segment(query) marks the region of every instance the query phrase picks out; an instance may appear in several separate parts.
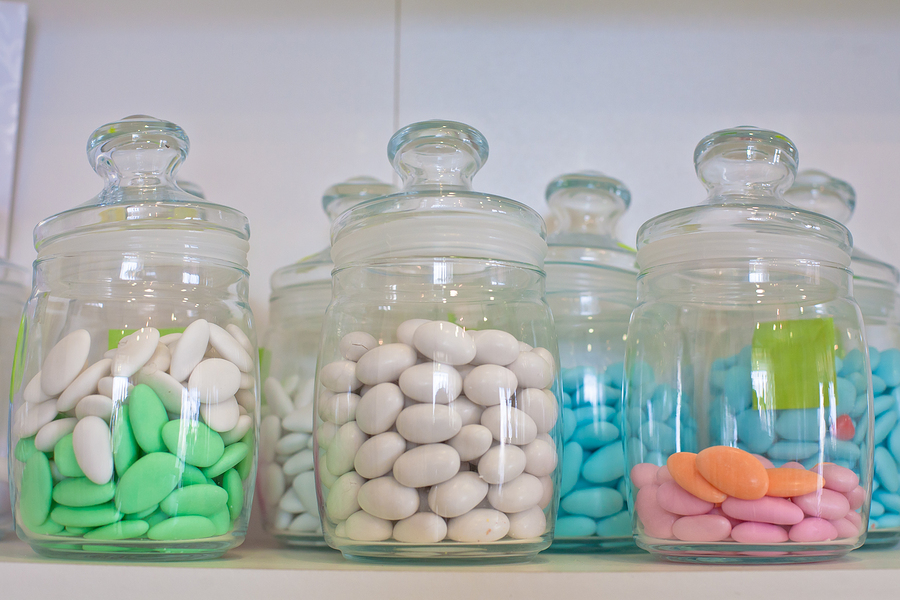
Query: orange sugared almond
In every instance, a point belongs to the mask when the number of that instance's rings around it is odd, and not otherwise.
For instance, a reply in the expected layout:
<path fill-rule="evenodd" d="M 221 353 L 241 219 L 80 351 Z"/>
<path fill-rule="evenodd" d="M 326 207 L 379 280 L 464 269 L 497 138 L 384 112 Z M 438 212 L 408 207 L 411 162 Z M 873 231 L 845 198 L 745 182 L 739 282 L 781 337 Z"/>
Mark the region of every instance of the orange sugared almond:
<path fill-rule="evenodd" d="M 753 455 L 737 448 L 722 446 L 713 446 L 703 450 L 696 456 L 696 467 L 699 473 L 713 486 L 727 495 L 738 499 L 751 500 L 762 498 L 768 489 L 768 477 L 765 466 Z"/>
<path fill-rule="evenodd" d="M 768 489 L 765 495 L 770 496 L 787 498 L 807 494 L 823 488 L 825 480 L 822 476 L 812 471 L 797 469 L 771 468 L 766 470 L 769 481 Z"/>
<path fill-rule="evenodd" d="M 703 500 L 714 503 L 722 503 L 728 496 L 713 486 L 697 471 L 696 464 L 697 454 L 688 452 L 680 452 L 669 456 L 666 465 L 670 474 L 678 485 L 695 496 Z"/>

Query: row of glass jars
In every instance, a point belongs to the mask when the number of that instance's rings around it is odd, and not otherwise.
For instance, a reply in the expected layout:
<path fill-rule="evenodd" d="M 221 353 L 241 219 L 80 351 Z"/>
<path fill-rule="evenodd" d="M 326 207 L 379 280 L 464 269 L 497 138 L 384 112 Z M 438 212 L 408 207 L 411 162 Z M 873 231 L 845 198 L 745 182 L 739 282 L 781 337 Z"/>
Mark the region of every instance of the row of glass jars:
<path fill-rule="evenodd" d="M 128 556 L 215 555 L 241 541 L 251 501 L 259 415 L 260 488 L 267 527 L 290 543 L 327 543 L 352 556 L 530 556 L 550 545 L 554 521 L 561 546 L 627 544 L 633 526 L 640 546 L 674 558 L 753 560 L 811 560 L 843 554 L 864 540 L 874 446 L 877 483 L 892 494 L 874 419 L 898 410 L 871 405 L 875 384 L 848 273 L 850 237 L 837 221 L 789 205 L 781 198 L 796 172 L 796 151 L 790 141 L 769 131 L 742 129 L 714 133 L 699 144 L 694 164 L 711 193 L 706 205 L 663 215 L 645 224 L 638 236 L 638 302 L 634 314 L 635 254 L 614 240 L 614 222 L 630 201 L 624 185 L 593 172 L 561 177 L 548 188 L 555 232 L 548 238 L 538 213 L 514 201 L 471 191 L 471 178 L 487 158 L 487 142 L 476 130 L 454 122 L 416 123 L 394 134 L 387 153 L 405 183 L 399 194 L 372 180 L 353 181 L 326 194 L 325 205 L 334 218 L 331 252 L 284 269 L 273 276 L 272 328 L 261 355 L 263 409 L 258 411 L 256 350 L 247 299 L 246 218 L 231 209 L 196 201 L 171 183 L 187 151 L 187 136 L 171 124 L 139 116 L 97 130 L 89 143 L 89 157 L 108 185 L 92 203 L 50 218 L 36 228 L 35 287 L 20 331 L 13 385 L 13 495 L 18 533 L 43 553 L 115 553 Z"/>

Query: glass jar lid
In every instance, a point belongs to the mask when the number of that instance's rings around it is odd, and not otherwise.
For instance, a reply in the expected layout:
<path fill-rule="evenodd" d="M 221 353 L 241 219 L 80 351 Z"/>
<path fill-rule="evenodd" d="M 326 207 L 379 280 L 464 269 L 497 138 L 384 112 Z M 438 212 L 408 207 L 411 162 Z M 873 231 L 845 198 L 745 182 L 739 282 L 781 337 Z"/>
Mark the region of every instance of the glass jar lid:
<path fill-rule="evenodd" d="M 82 205 L 47 218 L 35 227 L 34 240 L 39 259 L 51 254 L 100 251 L 136 251 L 150 248 L 155 252 L 179 254 L 230 261 L 245 267 L 250 232 L 247 217 L 233 208 L 207 202 L 179 188 L 175 182 L 175 174 L 189 152 L 189 139 L 183 130 L 173 123 L 137 114 L 94 130 L 87 144 L 88 158 L 97 174 L 105 179 L 105 186 L 97 196 Z"/>
<path fill-rule="evenodd" d="M 739 259 L 773 259 L 806 260 L 845 267 L 849 265 L 852 240 L 848 230 L 834 219 L 796 207 L 786 202 L 783 196 L 794 180 L 798 158 L 796 147 L 788 138 L 776 132 L 749 127 L 740 127 L 712 133 L 696 146 L 694 161 L 698 177 L 708 190 L 707 200 L 698 206 L 672 211 L 649 220 L 640 228 L 637 238 L 637 261 L 641 270 L 679 262 Z"/>
<path fill-rule="evenodd" d="M 396 187 L 372 177 L 360 176 L 331 186 L 325 192 L 322 198 L 322 206 L 332 222 L 344 212 L 365 201 L 395 193 Z M 330 282 L 334 264 L 331 259 L 329 247 L 292 264 L 276 270 L 270 278 L 273 298 L 279 293 L 290 287 L 316 282 Z"/>
<path fill-rule="evenodd" d="M 471 179 L 488 158 L 488 144 L 483 135 L 474 128 L 458 122 L 433 120 L 412 124 L 395 133 L 388 146 L 388 157 L 403 182 L 403 192 L 360 204 L 342 214 L 334 223 L 332 229 L 332 257 L 337 267 L 359 262 L 409 258 L 456 257 L 516 262 L 541 268 L 547 251 L 545 226 L 539 214 L 524 204 L 506 198 L 472 191 Z"/>
<path fill-rule="evenodd" d="M 799 172 L 792 186 L 785 194 L 786 200 L 792 204 L 808 210 L 822 214 L 845 224 L 850 220 L 856 205 L 856 195 L 852 185 L 818 170 L 804 170 Z M 851 269 L 855 278 L 879 282 L 893 287 L 900 284 L 900 272 L 894 267 L 854 247 L 851 254 Z"/>

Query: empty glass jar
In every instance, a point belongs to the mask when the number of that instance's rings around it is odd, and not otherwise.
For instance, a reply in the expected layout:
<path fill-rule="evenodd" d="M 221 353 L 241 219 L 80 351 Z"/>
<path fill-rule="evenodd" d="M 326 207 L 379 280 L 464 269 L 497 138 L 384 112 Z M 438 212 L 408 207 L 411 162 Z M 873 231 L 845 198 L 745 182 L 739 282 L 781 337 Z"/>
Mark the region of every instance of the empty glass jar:
<path fill-rule="evenodd" d="M 480 132 L 459 122 L 427 121 L 404 127 L 391 138 L 387 155 L 403 180 L 403 192 L 358 205 L 337 218 L 332 229 L 333 298 L 325 317 L 317 374 L 316 424 L 317 480 L 326 542 L 350 557 L 525 560 L 550 545 L 556 508 L 559 425 L 556 381 L 557 345 L 551 315 L 544 297 L 545 227 L 539 215 L 525 205 L 503 198 L 471 191 L 471 178 L 487 158 L 488 146 Z"/>
<path fill-rule="evenodd" d="M 588 171 L 559 176 L 547 186 L 546 198 L 551 210 L 548 220 L 547 299 L 553 314 L 559 342 L 563 402 L 564 446 L 560 491 L 561 497 L 553 547 L 568 550 L 633 546 L 631 522 L 625 501 L 625 463 L 620 432 L 622 374 L 627 328 L 636 297 L 635 251 L 617 240 L 616 224 L 630 204 L 630 192 L 621 182 L 597 172 Z"/>
<path fill-rule="evenodd" d="M 324 545 L 316 498 L 312 437 L 315 370 L 323 317 L 331 297 L 331 272 L 334 267 L 330 257 L 330 248 L 276 271 L 271 277 L 270 324 L 262 346 L 263 414 L 260 430 L 259 490 L 266 529 L 282 541 L 294 545 Z M 328 188 L 322 199 L 323 208 L 332 221 L 352 206 L 397 191 L 393 186 L 368 177 L 358 177 Z"/>
<path fill-rule="evenodd" d="M 704 205 L 666 213 L 645 223 L 638 232 L 638 302 L 628 330 L 624 380 L 626 454 L 636 542 L 643 548 L 673 560 L 705 562 L 806 562 L 841 556 L 864 542 L 872 475 L 872 395 L 862 315 L 851 293 L 849 231 L 832 219 L 788 205 L 782 196 L 796 175 L 797 151 L 789 139 L 774 132 L 749 127 L 711 133 L 698 144 L 694 157 L 697 174 L 710 193 Z M 851 371 L 860 387 L 845 388 L 838 376 L 849 379 Z"/>
<path fill-rule="evenodd" d="M 13 500 L 18 535 L 40 553 L 163 560 L 213 557 L 241 543 L 246 530 L 254 484 L 258 403 L 258 371 L 252 317 L 248 303 L 247 257 L 249 229 L 246 217 L 234 209 L 201 201 L 174 186 L 174 175 L 190 148 L 187 136 L 176 124 L 138 115 L 96 129 L 87 144 L 91 165 L 105 180 L 105 188 L 91 201 L 42 221 L 35 230 L 34 284 L 19 334 L 13 383 L 12 462 Z"/>

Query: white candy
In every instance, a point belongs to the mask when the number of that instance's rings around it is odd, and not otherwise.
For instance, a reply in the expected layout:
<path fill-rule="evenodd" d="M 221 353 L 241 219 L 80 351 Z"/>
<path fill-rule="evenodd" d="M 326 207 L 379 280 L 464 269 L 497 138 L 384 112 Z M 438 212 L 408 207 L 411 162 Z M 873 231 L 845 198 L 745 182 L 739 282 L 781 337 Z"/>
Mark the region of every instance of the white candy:
<path fill-rule="evenodd" d="M 289 477 L 298 475 L 299 473 L 312 470 L 314 467 L 314 455 L 311 449 L 303 449 L 285 462 L 282 468 L 285 475 Z"/>
<path fill-rule="evenodd" d="M 311 533 L 316 531 L 320 525 L 320 520 L 314 514 L 307 512 L 296 517 L 291 523 L 288 528 L 289 531 L 303 533 Z"/>
<path fill-rule="evenodd" d="M 543 493 L 538 505 L 543 510 L 549 506 L 553 498 L 553 493 L 554 489 L 552 477 L 548 476 L 538 477 L 543 487 Z"/>
<path fill-rule="evenodd" d="M 450 405 L 461 417 L 463 426 L 474 424 L 480 424 L 480 420 L 484 409 L 485 408 L 474 403 L 464 396 L 458 396 Z"/>
<path fill-rule="evenodd" d="M 259 439 L 259 460 L 265 464 L 274 461 L 276 451 L 276 447 L 281 431 L 281 423 L 279 418 L 275 415 L 270 415 L 262 419 L 260 426 Z"/>
<path fill-rule="evenodd" d="M 456 450 L 445 444 L 427 444 L 408 450 L 395 461 L 392 472 L 395 479 L 404 486 L 417 488 L 435 485 L 448 480 L 459 472 L 460 466 L 459 455 Z"/>
<path fill-rule="evenodd" d="M 357 453 L 354 462 L 355 471 L 367 479 L 374 479 L 390 473 L 396 460 L 406 451 L 406 440 L 399 434 L 395 432 L 387 432 L 372 437 L 364 442 Z"/>
<path fill-rule="evenodd" d="M 376 347 L 362 356 L 356 366 L 356 376 L 362 383 L 370 385 L 386 382 L 396 381 L 404 370 L 416 364 L 417 357 L 416 352 L 412 347 L 401 343 L 396 343 Z"/>
<path fill-rule="evenodd" d="M 389 520 L 397 520 L 404 519 L 416 513 L 419 506 L 419 494 L 415 489 L 403 486 L 390 476 L 386 476 L 369 480 L 360 487 L 357 499 L 360 508 L 370 514 L 379 518 Z"/>
<path fill-rule="evenodd" d="M 491 432 L 485 427 L 479 424 L 469 424 L 462 427 L 457 435 L 447 441 L 447 444 L 456 449 L 460 456 L 460 461 L 468 461 L 477 459 L 490 449 L 493 442 L 493 438 Z"/>
<path fill-rule="evenodd" d="M 299 408 L 313 403 L 315 396 L 315 383 L 314 379 L 308 379 L 301 387 L 298 383 L 297 389 L 293 397 L 293 403 L 295 408 Z M 362 391 L 360 391 L 358 395 L 362 395 Z"/>
<path fill-rule="evenodd" d="M 144 327 L 120 339 L 111 367 L 111 373 L 113 377 L 130 377 L 149 361 L 156 351 L 160 337 L 159 331 L 151 327 Z"/>
<path fill-rule="evenodd" d="M 110 429 L 104 420 L 95 416 L 88 416 L 78 421 L 72 432 L 72 441 L 74 453 L 78 465 L 88 479 L 99 485 L 107 484 L 112 478 L 114 464 L 111 443 Z"/>
<path fill-rule="evenodd" d="M 517 539 L 523 539 L 536 538 L 544 534 L 546 530 L 546 517 L 541 508 L 536 505 L 526 510 L 508 515 L 510 524 L 508 535 L 512 538 Z"/>
<path fill-rule="evenodd" d="M 171 364 L 171 352 L 167 346 L 160 342 L 157 346 L 156 350 L 147 362 L 147 364 L 153 363 L 159 371 L 167 372 Z"/>
<path fill-rule="evenodd" d="M 168 412 L 173 413 L 180 413 L 184 402 L 188 399 L 188 395 L 183 385 L 170 375 L 160 370 L 155 363 L 150 363 L 136 373 L 135 380 L 140 384 L 145 384 L 153 390 L 162 402 Z"/>
<path fill-rule="evenodd" d="M 377 518 L 363 511 L 359 511 L 349 516 L 344 524 L 344 531 L 347 538 L 358 541 L 382 541 L 390 538 L 392 534 L 393 526 L 391 522 L 387 520 Z"/>
<path fill-rule="evenodd" d="M 294 480 L 292 486 L 301 501 L 308 510 L 313 514 L 318 515 L 318 504 L 316 495 L 315 480 L 315 475 L 313 471 L 308 471 L 303 473 L 298 474 Z"/>
<path fill-rule="evenodd" d="M 341 425 L 355 419 L 356 413 L 360 398 L 357 394 L 348 392 L 333 394 L 321 400 L 318 407 L 318 412 L 319 416 L 322 420 Z"/>
<path fill-rule="evenodd" d="M 254 374 L 241 372 L 240 375 L 240 380 L 239 389 L 244 390 L 252 390 L 255 386 L 255 378 Z"/>
<path fill-rule="evenodd" d="M 313 414 L 313 405 L 308 405 L 294 410 L 283 419 L 282 426 L 286 430 L 294 432 L 299 432 L 312 433 L 314 417 Z"/>
<path fill-rule="evenodd" d="M 284 475 L 280 466 L 274 463 L 270 463 L 261 468 L 261 480 L 260 491 L 265 504 L 270 507 L 278 502 L 283 495 L 286 489 L 286 483 Z"/>
<path fill-rule="evenodd" d="M 252 414 L 256 411 L 256 394 L 249 390 L 238 390 L 235 395 L 235 397 L 239 405 Z"/>
<path fill-rule="evenodd" d="M 110 359 L 101 359 L 86 369 L 60 394 L 58 402 L 58 409 L 62 412 L 67 412 L 73 409 L 78 403 L 84 397 L 97 392 L 99 381 L 110 373 L 110 367 L 113 361 Z"/>
<path fill-rule="evenodd" d="M 365 332 L 357 331 L 344 335 L 339 344 L 339 349 L 342 357 L 349 361 L 358 361 L 361 356 L 378 345 L 377 339 L 373 336 Z"/>
<path fill-rule="evenodd" d="M 519 355 L 519 342 L 514 336 L 506 332 L 498 330 L 484 330 L 472 333 L 476 344 L 476 353 L 471 362 L 473 365 L 492 364 L 505 366 L 513 362 Z"/>
<path fill-rule="evenodd" d="M 397 418 L 396 424 L 397 430 L 406 440 L 419 444 L 427 444 L 448 440 L 459 432 L 462 426 L 462 420 L 458 413 L 447 405 L 417 404 L 404 409 Z"/>
<path fill-rule="evenodd" d="M 435 514 L 427 512 L 420 512 L 397 522 L 393 529 L 393 538 L 400 542 L 411 543 L 438 543 L 447 536 L 447 525 L 444 519 Z"/>
<path fill-rule="evenodd" d="M 220 356 L 236 365 L 240 371 L 247 373 L 251 372 L 254 367 L 254 362 L 251 355 L 229 332 L 215 324 L 209 322 L 209 344 L 217 351 Z"/>
<path fill-rule="evenodd" d="M 253 344 L 241 328 L 234 324 L 228 324 L 225 328 L 227 332 L 235 338 L 248 354 L 253 355 L 256 350 Z"/>
<path fill-rule="evenodd" d="M 222 432 L 221 436 L 225 445 L 229 445 L 242 439 L 247 433 L 253 425 L 253 419 L 248 415 L 242 414 L 239 418 L 236 426 L 231 430 L 226 432 Z"/>
<path fill-rule="evenodd" d="M 367 481 L 354 472 L 349 472 L 340 476 L 331 488 L 325 503 L 325 510 L 328 517 L 333 521 L 339 521 L 344 520 L 360 509 L 358 502 L 359 489 Z"/>
<path fill-rule="evenodd" d="M 92 394 L 83 398 L 78 404 L 75 409 L 75 413 L 78 420 L 88 416 L 97 416 L 109 424 L 113 411 L 113 403 L 112 399 L 102 395 L 96 394 Z"/>
<path fill-rule="evenodd" d="M 449 480 L 431 487 L 428 493 L 428 505 L 433 512 L 441 517 L 450 518 L 461 516 L 478 506 L 485 498 L 490 487 L 474 472 L 466 471 L 457 474 Z"/>
<path fill-rule="evenodd" d="M 517 446 L 506 444 L 501 444 L 491 448 L 478 460 L 478 474 L 489 484 L 501 484 L 512 480 L 520 476 L 525 470 L 527 459 L 525 452 Z"/>
<path fill-rule="evenodd" d="M 403 394 L 398 386 L 392 383 L 382 383 L 373 387 L 362 396 L 356 410 L 356 421 L 361 430 L 366 433 L 372 435 L 378 434 L 386 431 L 392 427 L 404 406 L 404 399 Z"/>
<path fill-rule="evenodd" d="M 227 400 L 222 401 L 215 404 L 200 404 L 200 414 L 206 424 L 215 431 L 220 432 L 226 432 L 231 430 L 237 425 L 241 415 L 235 398 L 232 397 Z"/>
<path fill-rule="evenodd" d="M 497 541 L 505 537 L 509 529 L 509 520 L 506 514 L 496 510 L 484 508 L 476 508 L 463 515 L 449 520 L 447 538 L 459 542 L 480 543 Z"/>
<path fill-rule="evenodd" d="M 537 428 L 533 419 L 521 410 L 512 407 L 502 406 L 493 406 L 486 409 L 482 415 L 481 424 L 487 427 L 491 432 L 495 440 L 499 441 L 504 444 L 524 445 L 532 442 L 536 438 Z"/>
<path fill-rule="evenodd" d="M 517 478 L 499 485 L 491 485 L 487 496 L 491 506 L 506 513 L 516 513 L 538 505 L 544 493 L 544 489 L 540 480 L 536 476 L 524 473 Z"/>
<path fill-rule="evenodd" d="M 443 404 L 447 404 L 459 396 L 462 389 L 462 379 L 458 372 L 452 366 L 434 362 L 427 362 L 407 368 L 399 377 L 399 386 L 405 395 L 420 402 Z"/>
<path fill-rule="evenodd" d="M 23 398 L 25 402 L 32 403 L 37 403 L 45 401 L 52 397 L 46 394 L 45 394 L 41 388 L 41 372 L 39 371 L 31 380 L 25 388 L 23 392 Z"/>
<path fill-rule="evenodd" d="M 303 433 L 289 433 L 277 441 L 275 448 L 275 451 L 280 454 L 294 454 L 305 448 L 311 434 Z"/>
<path fill-rule="evenodd" d="M 320 425 L 316 430 L 316 442 L 322 449 L 327 450 L 331 444 L 337 432 L 338 426 L 333 423 L 325 422 Z"/>
<path fill-rule="evenodd" d="M 521 353 L 513 363 L 509 364 L 507 368 L 513 372 L 518 380 L 518 385 L 524 388 L 544 388 L 550 386 L 553 380 L 553 369 L 549 363 L 539 354 L 530 351 Z"/>
<path fill-rule="evenodd" d="M 111 398 L 115 401 L 124 402 L 134 386 L 130 382 L 127 378 L 121 377 L 116 378 L 108 376 L 100 379 L 97 384 L 97 393 Z"/>
<path fill-rule="evenodd" d="M 294 375 L 290 376 L 281 382 L 282 387 L 285 393 L 290 396 L 296 391 L 299 386 L 301 380 L 299 375 Z"/>
<path fill-rule="evenodd" d="M 72 332 L 63 338 L 51 349 L 43 363 L 41 371 L 41 387 L 44 393 L 51 397 L 57 396 L 68 387 L 85 368 L 90 351 L 91 336 L 84 328 Z"/>
<path fill-rule="evenodd" d="M 299 499 L 295 491 L 289 487 L 280 500 L 278 505 L 281 510 L 294 514 L 305 512 L 306 508 Z"/>
<path fill-rule="evenodd" d="M 279 509 L 277 509 L 274 524 L 275 529 L 282 530 L 287 529 L 295 518 L 295 515 Z"/>
<path fill-rule="evenodd" d="M 551 352 L 545 348 L 541 347 L 536 347 L 532 349 L 532 352 L 538 355 L 545 360 L 545 361 L 550 367 L 552 372 L 556 372 L 556 362 Z"/>
<path fill-rule="evenodd" d="M 476 366 L 464 379 L 463 390 L 466 397 L 473 402 L 482 406 L 494 406 L 502 403 L 506 403 L 516 390 L 519 384 L 516 375 L 506 367 L 491 364 Z"/>
<path fill-rule="evenodd" d="M 558 404 L 551 392 L 542 389 L 532 388 L 527 388 L 516 393 L 516 407 L 528 414 L 535 422 L 538 433 L 548 433 L 556 424 L 559 411 Z"/>
<path fill-rule="evenodd" d="M 422 324 L 416 328 L 413 337 L 413 344 L 418 351 L 431 360 L 452 365 L 460 365 L 468 363 L 475 357 L 476 351 L 475 341 L 461 326 L 445 321 L 433 321 Z"/>
<path fill-rule="evenodd" d="M 328 450 L 326 463 L 329 471 L 336 476 L 340 476 L 352 470 L 356 454 L 368 436 L 359 429 L 355 422 L 349 422 L 339 428 Z"/>
<path fill-rule="evenodd" d="M 65 418 L 49 422 L 38 431 L 34 440 L 35 447 L 40 451 L 45 452 L 51 452 L 54 448 L 59 440 L 72 432 L 78 420 L 75 418 Z"/>
<path fill-rule="evenodd" d="M 230 399 L 240 389 L 241 381 L 241 372 L 235 364 L 227 360 L 219 358 L 212 358 L 201 361 L 191 372 L 188 383 L 188 388 L 198 399 L 203 404 L 213 404 Z"/>
<path fill-rule="evenodd" d="M 525 472 L 538 477 L 547 476 L 551 474 L 557 466 L 558 458 L 555 445 L 542 439 L 536 439 L 532 442 L 522 447 L 526 460 L 525 467 Z"/>
<path fill-rule="evenodd" d="M 178 341 L 182 336 L 182 332 L 176 332 L 161 336 L 159 341 L 164 344 L 170 347 L 171 351 L 171 345 Z"/>
<path fill-rule="evenodd" d="M 170 375 L 180 382 L 185 381 L 194 369 L 201 361 L 206 351 L 209 340 L 209 323 L 204 319 L 197 319 L 188 325 L 178 340 L 171 357 Z"/>
<path fill-rule="evenodd" d="M 396 333 L 398 342 L 410 346 L 414 345 L 413 339 L 415 332 L 420 326 L 430 321 L 427 319 L 412 319 L 405 321 L 398 326 Z"/>
<path fill-rule="evenodd" d="M 285 393 L 278 379 L 274 377 L 268 377 L 263 385 L 263 392 L 266 402 L 280 418 L 286 418 L 295 408 L 293 403 L 289 395 Z"/>
<path fill-rule="evenodd" d="M 319 453 L 318 466 L 322 485 L 327 489 L 330 489 L 338 478 L 332 474 L 327 468 L 326 462 L 327 458 L 327 453 Z"/>
<path fill-rule="evenodd" d="M 327 389 L 333 392 L 351 392 L 360 388 L 362 384 L 356 375 L 357 363 L 346 360 L 339 360 L 327 364 L 320 370 L 320 383 Z"/>
<path fill-rule="evenodd" d="M 58 413 L 56 400 L 49 400 L 39 403 L 23 403 L 16 411 L 13 417 L 12 432 L 12 436 L 20 439 L 33 436 L 43 427 L 55 419 Z"/>

